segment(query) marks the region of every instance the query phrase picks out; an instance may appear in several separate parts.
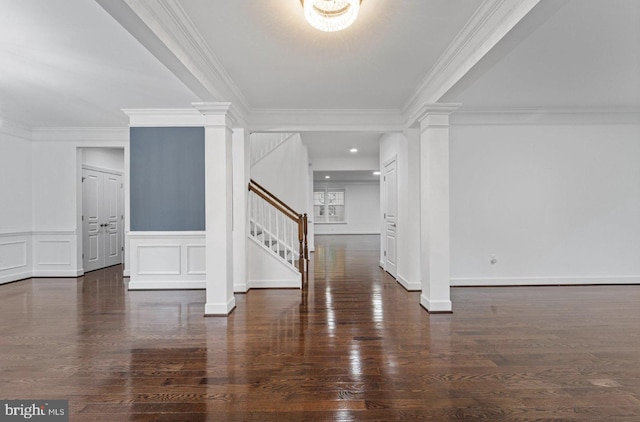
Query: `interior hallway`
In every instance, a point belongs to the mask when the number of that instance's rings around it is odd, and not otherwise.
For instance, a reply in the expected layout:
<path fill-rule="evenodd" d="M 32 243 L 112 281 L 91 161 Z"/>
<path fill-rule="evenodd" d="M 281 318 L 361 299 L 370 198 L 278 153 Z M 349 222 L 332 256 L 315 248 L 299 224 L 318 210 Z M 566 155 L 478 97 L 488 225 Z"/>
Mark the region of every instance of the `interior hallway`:
<path fill-rule="evenodd" d="M 227 318 L 203 318 L 204 291 L 126 291 L 119 266 L 90 273 L 78 279 L 31 279 L 0 286 L 0 397 L 7 399 L 69 399 L 72 421 L 134 420 L 139 421 L 392 420 L 527 420 L 640 421 L 640 337 L 638 333 L 640 286 L 532 287 L 504 288 L 452 288 L 454 314 L 430 315 L 418 306 L 419 292 L 407 292 L 378 267 L 379 236 L 318 236 L 307 290 L 256 290 L 237 296 L 237 309 Z"/>

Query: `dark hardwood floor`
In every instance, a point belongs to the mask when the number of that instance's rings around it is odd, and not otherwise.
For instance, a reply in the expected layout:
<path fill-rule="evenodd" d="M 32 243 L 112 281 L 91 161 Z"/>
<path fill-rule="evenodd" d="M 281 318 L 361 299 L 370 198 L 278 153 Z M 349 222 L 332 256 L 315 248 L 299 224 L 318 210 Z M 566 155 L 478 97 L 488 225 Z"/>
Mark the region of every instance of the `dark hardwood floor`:
<path fill-rule="evenodd" d="M 452 288 L 453 314 L 430 315 L 419 306 L 419 293 L 406 291 L 378 268 L 378 236 L 324 236 L 317 239 L 311 278 L 307 290 L 253 290 L 237 297 L 237 309 L 227 318 L 203 318 L 204 291 L 126 291 L 119 266 L 87 274 L 79 279 L 32 279 L 0 286 L 0 399 L 69 399 L 72 421 L 351 421 L 371 420 L 494 421 L 640 421 L 640 286 Z"/>

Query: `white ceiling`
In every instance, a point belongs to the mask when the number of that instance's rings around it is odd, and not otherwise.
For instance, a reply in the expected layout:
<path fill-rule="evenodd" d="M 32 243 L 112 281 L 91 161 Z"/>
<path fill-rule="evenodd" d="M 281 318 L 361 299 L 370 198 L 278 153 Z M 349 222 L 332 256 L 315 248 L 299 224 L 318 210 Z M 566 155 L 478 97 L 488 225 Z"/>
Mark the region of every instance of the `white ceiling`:
<path fill-rule="evenodd" d="M 187 108 L 195 101 L 234 101 L 253 113 L 263 110 L 306 113 L 307 121 L 321 118 L 326 110 L 349 109 L 344 121 L 361 118 L 359 113 L 391 111 L 400 116 L 435 73 L 454 84 L 465 71 L 460 65 L 453 71 L 446 66 L 465 54 L 458 54 L 479 38 L 474 25 L 491 19 L 499 9 L 531 4 L 536 0 L 364 0 L 360 20 L 345 32 L 321 33 L 305 24 L 299 0 L 244 0 L 222 1 L 198 0 L 0 0 L 0 116 L 34 127 L 123 127 L 128 123 L 122 108 Z M 640 103 L 640 2 L 633 0 L 543 0 L 446 94 L 443 100 L 461 102 L 467 107 L 638 107 Z M 476 53 L 464 56 L 479 58 L 486 54 L 478 44 Z M 358 140 L 354 134 L 342 140 L 348 145 Z M 483 28 L 486 38 L 501 37 Z M 519 18 L 503 10 L 515 25 Z M 174 31 L 159 24 L 175 24 Z"/>
<path fill-rule="evenodd" d="M 360 171 L 356 170 L 354 171 L 314 171 L 313 179 L 314 177 L 315 186 L 324 183 L 333 183 L 331 184 L 339 183 L 366 182 L 371 183 L 380 182 L 380 175 L 374 175 L 372 171 Z M 329 175 L 329 179 L 325 178 Z"/>
<path fill-rule="evenodd" d="M 640 1 L 618 0 L 544 0 L 535 8 L 451 90 L 444 96 L 443 101 L 460 102 L 467 108 L 575 108 L 640 107 Z"/>
<path fill-rule="evenodd" d="M 251 108 L 288 109 L 397 109 L 403 107 L 433 65 L 480 4 L 481 0 L 432 0 L 426 1 L 366 0 L 362 3 L 360 16 L 353 26 L 343 31 L 331 33 L 323 33 L 309 26 L 304 19 L 300 0 L 263 1 L 241 0 L 213 2 L 209 0 L 191 0 L 180 2 L 198 32 L 232 78 Z"/>
<path fill-rule="evenodd" d="M 84 0 L 51 1 L 47 0 L 0 0 L 0 116 L 29 126 L 60 127 L 100 127 L 127 126 L 128 118 L 119 110 L 123 108 L 157 108 L 184 107 L 199 99 L 95 2 Z"/>
<path fill-rule="evenodd" d="M 319 158 L 350 157 L 379 157 L 379 141 L 381 134 L 377 133 L 361 132 L 304 132 L 302 136 L 303 141 L 307 146 L 310 157 Z M 352 148 L 357 148 L 358 152 L 354 154 L 348 151 Z"/>

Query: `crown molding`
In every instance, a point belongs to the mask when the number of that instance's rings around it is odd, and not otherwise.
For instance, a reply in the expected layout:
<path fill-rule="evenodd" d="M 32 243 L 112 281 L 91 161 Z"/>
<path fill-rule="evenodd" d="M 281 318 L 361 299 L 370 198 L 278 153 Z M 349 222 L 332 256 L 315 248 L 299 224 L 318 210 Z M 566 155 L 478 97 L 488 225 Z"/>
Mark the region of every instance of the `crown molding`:
<path fill-rule="evenodd" d="M 253 110 L 249 117 L 248 124 L 251 132 L 288 132 L 311 131 L 360 131 L 389 132 L 401 131 L 405 120 L 399 110 L 359 109 L 262 109 L 260 110 Z"/>
<path fill-rule="evenodd" d="M 28 140 L 32 140 L 32 129 L 27 125 L 4 117 L 0 116 L 0 134 L 12 136 Z"/>
<path fill-rule="evenodd" d="M 640 125 L 640 107 L 630 108 L 467 108 L 461 109 L 452 114 L 451 121 L 451 126 L 516 125 Z"/>
<path fill-rule="evenodd" d="M 125 127 L 116 128 L 82 127 L 37 127 L 32 129 L 32 141 L 70 141 L 90 144 L 103 142 L 121 144 L 129 141 L 129 129 Z"/>
<path fill-rule="evenodd" d="M 480 6 L 440 57 L 402 109 L 403 113 L 408 120 L 417 113 L 422 104 L 436 103 L 451 88 L 481 59 L 526 15 L 538 4 L 540 0 L 484 0 Z"/>
<path fill-rule="evenodd" d="M 203 115 L 196 109 L 191 108 L 189 109 L 125 109 L 121 110 L 130 118 L 130 127 L 181 127 L 204 126 L 204 122 Z"/>

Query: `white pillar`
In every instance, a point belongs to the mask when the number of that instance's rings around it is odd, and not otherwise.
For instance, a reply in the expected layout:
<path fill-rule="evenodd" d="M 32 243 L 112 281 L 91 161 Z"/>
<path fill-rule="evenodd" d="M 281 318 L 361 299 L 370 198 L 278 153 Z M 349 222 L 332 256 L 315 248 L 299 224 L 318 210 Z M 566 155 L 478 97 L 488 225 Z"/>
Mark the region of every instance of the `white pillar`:
<path fill-rule="evenodd" d="M 231 103 L 198 103 L 193 106 L 204 115 L 205 141 L 205 194 L 206 222 L 205 226 L 206 236 L 206 295 L 205 316 L 226 316 L 236 307 L 233 292 L 233 243 L 232 227 L 233 221 L 232 206 L 232 128 L 233 120 L 231 116 Z"/>
<path fill-rule="evenodd" d="M 241 293 L 246 293 L 248 289 L 247 280 L 247 239 L 248 219 L 247 212 L 248 190 L 248 185 L 250 177 L 250 139 L 249 132 L 243 128 L 234 128 L 232 137 L 233 171 L 233 274 L 234 292 Z"/>
<path fill-rule="evenodd" d="M 450 221 L 449 198 L 449 114 L 459 106 L 451 104 L 434 104 L 424 106 L 418 119 L 420 126 L 420 215 L 421 275 L 422 291 L 420 304 L 431 313 L 452 312 L 452 304 L 450 298 Z"/>

